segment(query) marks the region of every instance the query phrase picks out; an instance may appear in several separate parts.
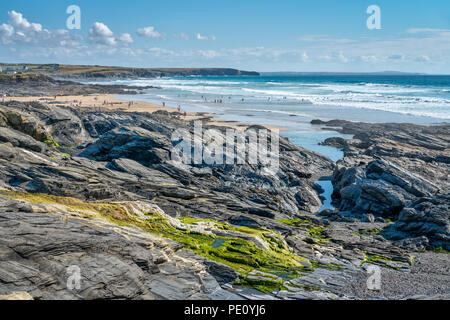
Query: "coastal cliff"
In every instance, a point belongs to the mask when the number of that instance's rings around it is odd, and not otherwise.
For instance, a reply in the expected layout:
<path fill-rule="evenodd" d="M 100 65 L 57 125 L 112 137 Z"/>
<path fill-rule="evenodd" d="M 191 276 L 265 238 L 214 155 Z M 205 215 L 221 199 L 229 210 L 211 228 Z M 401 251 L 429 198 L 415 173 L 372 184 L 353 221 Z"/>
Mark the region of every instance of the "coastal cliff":
<path fill-rule="evenodd" d="M 124 79 L 147 78 L 154 78 L 180 76 L 259 76 L 259 72 L 250 71 L 246 71 L 229 68 L 140 68 L 120 67 L 108 66 L 68 65 L 53 64 L 47 65 L 34 65 L 29 64 L 25 65 L 14 65 L 22 74 L 38 74 L 45 75 L 59 79 L 78 80 L 105 80 Z"/>
<path fill-rule="evenodd" d="M 239 70 L 228 68 L 134 68 L 112 67 L 90 66 L 75 66 L 60 65 L 52 72 L 50 74 L 57 77 L 72 79 L 122 79 L 145 78 L 174 77 L 172 76 L 258 76 L 260 73 Z"/>

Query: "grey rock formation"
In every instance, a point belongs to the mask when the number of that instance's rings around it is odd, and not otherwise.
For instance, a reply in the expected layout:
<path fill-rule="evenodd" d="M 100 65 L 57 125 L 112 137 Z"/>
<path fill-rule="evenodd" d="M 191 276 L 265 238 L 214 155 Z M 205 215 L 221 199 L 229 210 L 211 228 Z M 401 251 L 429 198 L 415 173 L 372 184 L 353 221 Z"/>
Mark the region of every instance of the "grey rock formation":
<path fill-rule="evenodd" d="M 336 120 L 322 124 L 335 127 L 341 126 L 340 132 L 354 135 L 355 139 L 339 143 L 345 152 L 345 158 L 338 162 L 333 176 L 334 196 L 338 202 L 340 211 L 347 211 L 359 218 L 365 214 L 371 214 L 396 221 L 386 235 L 394 239 L 402 239 L 424 237 L 428 240 L 422 243 L 421 247 L 450 248 L 450 203 L 449 199 L 450 182 L 449 178 L 450 168 L 450 125 L 446 124 L 440 125 L 424 126 L 405 124 L 378 124 L 356 123 Z M 324 143 L 335 145 L 337 140 L 330 139 Z"/>
<path fill-rule="evenodd" d="M 33 298 L 54 299 L 340 299 L 367 297 L 380 298 L 441 295 L 449 287 L 448 254 L 431 253 L 425 260 L 438 266 L 432 278 L 428 267 L 415 270 L 414 255 L 420 263 L 423 256 L 410 252 L 448 244 L 448 199 L 443 192 L 449 183 L 443 177 L 448 171 L 440 129 L 427 135 L 438 141 L 435 148 L 420 160 L 412 158 L 412 149 L 430 147 L 425 143 L 398 151 L 391 157 L 366 154 L 367 141 L 346 141 L 346 158 L 336 166 L 327 158 L 294 145 L 280 137 L 279 170 L 267 176 L 260 165 L 183 164 L 170 158 L 173 147 L 180 141 L 172 140 L 172 133 L 179 128 L 193 134 L 194 124 L 163 113 L 147 114 L 66 108 L 36 103 L 24 104 L 12 102 L 0 107 L 0 296 L 26 292 Z M 75 198 L 93 204 L 123 203 L 128 215 L 136 215 L 143 219 L 149 211 L 141 209 L 151 205 L 173 229 L 249 241 L 259 250 L 267 250 L 272 244 L 304 258 L 297 261 L 302 267 L 302 277 L 287 274 L 282 286 L 267 293 L 235 283 L 249 276 L 258 283 L 278 281 L 281 277 L 255 270 L 245 273 L 183 249 L 183 245 L 137 228 L 109 222 L 80 209 L 75 205 L 70 206 L 36 201 L 18 200 L 1 190 Z M 401 275 L 403 294 L 387 290 L 371 295 L 360 287 L 366 284 L 367 264 L 375 264 L 393 276 Z M 321 177 L 331 175 L 335 171 L 333 181 L 342 206 L 340 211 L 317 213 L 321 205 L 316 182 Z M 182 218 L 206 219 L 264 231 L 264 236 L 205 225 L 187 225 Z M 76 265 L 81 269 L 82 287 L 76 290 L 68 290 L 68 268 Z M 204 125 L 205 129 L 216 129 L 224 136 L 224 128 Z M 393 225 L 385 219 L 393 215 L 399 220 Z M 393 241 L 385 239 L 390 231 Z"/>
<path fill-rule="evenodd" d="M 21 202 L 0 197 L 0 231 L 2 235 L 0 242 L 0 296 L 16 292 L 26 292 L 35 299 L 55 300 L 66 299 L 196 299 L 235 299 L 240 297 L 222 289 L 203 263 L 204 259 L 182 249 L 180 245 L 173 242 L 132 227 L 121 227 L 102 220 L 83 219 L 61 209 L 54 214 L 55 209 L 45 205 L 27 205 Z M 224 279 L 226 273 L 230 274 L 229 267 L 221 266 L 223 275 L 219 279 Z M 74 272 L 79 272 L 80 278 L 77 286 Z M 221 267 L 214 267 L 215 272 Z"/>

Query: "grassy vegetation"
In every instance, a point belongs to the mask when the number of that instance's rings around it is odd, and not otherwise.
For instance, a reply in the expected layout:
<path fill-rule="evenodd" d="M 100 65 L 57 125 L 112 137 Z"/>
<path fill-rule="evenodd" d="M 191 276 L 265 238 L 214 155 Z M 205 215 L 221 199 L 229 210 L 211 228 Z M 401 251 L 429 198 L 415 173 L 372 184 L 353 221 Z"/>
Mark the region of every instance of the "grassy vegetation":
<path fill-rule="evenodd" d="M 254 288 L 264 293 L 269 293 L 281 290 L 285 290 L 288 291 L 287 287 L 284 286 L 283 281 L 278 281 L 274 280 L 266 279 L 259 280 L 249 279 L 245 276 L 244 278 L 235 283 L 235 285 Z"/>
<path fill-rule="evenodd" d="M 435 248 L 433 251 L 437 253 L 449 254 L 450 252 L 448 250 L 441 248 Z"/>
<path fill-rule="evenodd" d="M 22 64 L 16 65 L 0 65 L 2 68 L 6 70 L 11 67 L 16 69 L 12 71 L 22 72 L 15 75 L 0 74 L 0 78 L 3 76 L 9 76 L 9 77 L 26 75 L 29 76 L 35 76 L 39 73 L 43 73 L 45 74 L 52 73 L 58 75 L 81 75 L 88 74 L 100 76 L 105 75 L 119 73 L 124 73 L 132 71 L 139 70 L 138 68 L 113 67 L 93 66 L 67 65 L 44 65 Z M 27 66 L 26 70 L 22 69 Z"/>
<path fill-rule="evenodd" d="M 119 224 L 131 224 L 132 220 L 127 214 L 126 210 L 121 206 L 117 204 L 107 203 L 89 203 L 74 198 L 55 196 L 44 194 L 37 194 L 22 192 L 0 191 L 0 195 L 8 198 L 15 199 L 25 200 L 31 203 L 38 204 L 47 204 L 62 205 L 66 207 L 67 209 L 79 212 L 84 214 L 86 218 L 102 217 Z"/>
<path fill-rule="evenodd" d="M 209 223 L 217 229 L 230 231 L 257 236 L 269 244 L 270 249 L 266 250 L 259 248 L 253 241 L 237 238 L 218 237 L 210 234 L 200 234 L 176 229 L 171 226 L 159 216 L 154 214 L 153 221 L 148 221 L 145 229 L 184 244 L 186 248 L 212 260 L 220 262 L 229 265 L 242 274 L 255 270 L 276 275 L 282 274 L 287 275 L 292 278 L 296 277 L 306 270 L 303 262 L 310 263 L 307 259 L 303 258 L 292 253 L 286 245 L 280 240 L 278 235 L 268 230 L 259 228 L 241 227 L 232 226 L 227 223 L 210 220 L 195 219 L 186 217 L 179 220 L 188 224 Z M 217 239 L 221 239 L 222 245 L 216 248 L 213 245 Z"/>
<path fill-rule="evenodd" d="M 55 141 L 54 141 L 52 137 L 47 136 L 43 142 L 46 144 L 47 144 L 48 147 L 52 149 L 62 147 Z"/>
<path fill-rule="evenodd" d="M 307 230 L 310 238 L 316 240 L 317 243 L 324 243 L 329 241 L 329 239 L 325 237 L 324 232 L 327 228 L 327 227 L 315 225 L 312 221 L 304 219 L 279 219 L 281 220 L 276 220 L 278 221 L 295 228 Z"/>
<path fill-rule="evenodd" d="M 66 153 L 56 152 L 54 152 L 55 155 L 66 158 L 70 158 L 71 157 L 70 154 Z"/>
<path fill-rule="evenodd" d="M 140 69 L 136 68 L 115 67 L 93 66 L 69 65 L 59 65 L 58 69 L 53 73 L 63 75 L 72 75 L 95 74 L 99 74 L 97 75 L 116 73 L 127 72 Z"/>
<path fill-rule="evenodd" d="M 236 284 L 243 285 L 249 285 L 264 292 L 268 292 L 284 288 L 283 280 L 272 280 L 282 278 L 287 280 L 299 277 L 303 273 L 312 271 L 314 267 L 308 260 L 293 253 L 286 245 L 279 234 L 268 229 L 232 226 L 227 223 L 210 220 L 196 219 L 185 217 L 179 220 L 186 224 L 207 224 L 220 230 L 226 230 L 259 237 L 269 245 L 269 249 L 265 250 L 255 245 L 254 241 L 233 237 L 219 237 L 213 234 L 196 232 L 185 229 L 179 229 L 170 224 L 163 216 L 156 212 L 147 212 L 144 218 L 129 214 L 120 204 L 110 203 L 88 203 L 74 198 L 53 196 L 44 194 L 35 194 L 20 192 L 0 191 L 0 195 L 10 198 L 19 199 L 38 204 L 51 204 L 64 205 L 67 209 L 79 212 L 84 218 L 96 218 L 101 217 L 121 226 L 136 226 L 150 233 L 182 243 L 185 248 L 211 260 L 223 263 L 233 268 L 241 275 L 241 280 Z M 254 270 L 273 275 L 273 279 L 269 278 L 260 281 L 248 279 L 248 273 Z"/>
<path fill-rule="evenodd" d="M 37 74 L 33 73 L 22 73 L 18 74 L 0 74 L 0 80 L 15 80 L 19 81 L 20 80 L 24 81 L 27 80 L 31 80 L 37 78 Z"/>
<path fill-rule="evenodd" d="M 394 265 L 383 263 L 384 262 L 403 263 L 407 262 L 402 259 L 389 258 L 382 256 L 381 256 L 374 254 L 370 254 L 366 252 L 363 252 L 365 259 L 361 262 L 361 266 L 362 265 L 366 263 L 382 265 L 382 266 L 397 270 L 397 271 L 401 271 L 403 269 L 399 267 L 398 267 Z M 413 261 L 415 257 L 411 257 L 411 258 L 408 262 L 408 263 L 411 267 L 413 265 Z"/>
<path fill-rule="evenodd" d="M 353 234 L 358 236 L 360 237 L 374 235 L 378 235 L 382 233 L 386 229 L 380 229 L 376 228 L 374 229 L 364 230 L 358 233 L 359 232 L 354 232 Z"/>

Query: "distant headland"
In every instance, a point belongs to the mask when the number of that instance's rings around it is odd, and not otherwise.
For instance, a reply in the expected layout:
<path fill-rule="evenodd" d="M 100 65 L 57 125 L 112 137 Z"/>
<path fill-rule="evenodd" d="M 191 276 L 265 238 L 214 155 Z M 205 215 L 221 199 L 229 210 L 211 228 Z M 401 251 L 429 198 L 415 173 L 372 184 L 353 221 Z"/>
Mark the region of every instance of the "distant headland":
<path fill-rule="evenodd" d="M 45 74 L 57 78 L 84 79 L 107 79 L 116 78 L 120 79 L 127 78 L 154 78 L 176 76 L 259 76 L 259 72 L 249 71 L 245 71 L 228 68 L 137 68 L 112 66 L 86 65 L 39 64 L 8 64 L 0 63 L 0 74 L 7 75 L 20 75 L 34 73 Z"/>

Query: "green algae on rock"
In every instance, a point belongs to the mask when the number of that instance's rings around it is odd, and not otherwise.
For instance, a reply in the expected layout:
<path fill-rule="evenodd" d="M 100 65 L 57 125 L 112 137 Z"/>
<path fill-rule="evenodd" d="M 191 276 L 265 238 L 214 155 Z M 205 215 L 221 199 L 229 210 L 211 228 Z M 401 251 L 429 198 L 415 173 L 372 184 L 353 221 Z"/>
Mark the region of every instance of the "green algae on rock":
<path fill-rule="evenodd" d="M 23 200 L 35 204 L 63 205 L 69 212 L 74 211 L 82 218 L 103 218 L 121 226 L 133 226 L 138 227 L 146 231 L 183 244 L 184 248 L 213 261 L 219 262 L 231 267 L 241 274 L 241 279 L 235 285 L 249 285 L 263 292 L 283 288 L 283 280 L 276 282 L 266 280 L 260 281 L 248 279 L 249 272 L 256 271 L 271 275 L 275 278 L 279 278 L 277 274 L 283 274 L 283 279 L 292 279 L 312 270 L 312 265 L 308 260 L 293 253 L 288 247 L 279 234 L 263 228 L 257 228 L 233 226 L 227 223 L 212 220 L 196 219 L 185 217 L 177 219 L 165 215 L 161 210 L 147 211 L 140 216 L 133 214 L 121 203 L 92 203 L 69 197 L 62 197 L 43 194 L 35 194 L 22 192 L 0 191 L 0 195 L 7 198 Z M 247 237 L 248 235 L 257 237 L 268 244 L 267 250 L 260 247 Z M 220 237 L 211 231 L 215 229 L 226 232 Z M 204 225 L 205 229 L 191 228 L 190 227 Z M 214 245 L 220 240 L 220 246 Z"/>

